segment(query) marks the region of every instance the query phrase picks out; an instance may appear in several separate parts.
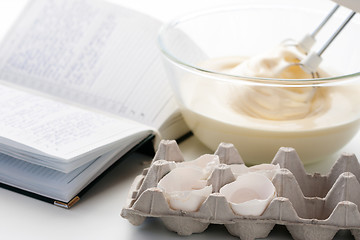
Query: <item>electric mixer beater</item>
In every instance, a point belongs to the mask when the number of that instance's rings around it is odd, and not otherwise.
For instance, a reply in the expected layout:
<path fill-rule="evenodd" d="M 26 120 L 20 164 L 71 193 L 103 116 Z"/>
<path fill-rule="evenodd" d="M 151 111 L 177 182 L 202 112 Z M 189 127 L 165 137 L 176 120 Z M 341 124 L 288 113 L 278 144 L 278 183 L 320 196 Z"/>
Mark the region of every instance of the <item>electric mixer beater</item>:
<path fill-rule="evenodd" d="M 276 72 L 280 73 L 291 66 L 298 65 L 307 73 L 311 74 L 312 78 L 319 78 L 320 76 L 318 70 L 317 70 L 322 60 L 321 56 L 330 45 L 333 41 L 344 28 L 357 12 L 360 12 L 360 0 L 332 0 L 337 3 L 335 6 L 328 14 L 316 29 L 311 34 L 305 35 L 299 42 L 289 45 L 295 45 L 302 52 L 306 54 L 305 58 L 300 60 L 300 62 L 282 66 Z M 324 45 L 317 51 L 312 51 L 311 49 L 314 44 L 316 40 L 315 37 L 335 13 L 339 8 L 341 6 L 351 9 L 351 12 L 342 23 L 330 37 Z"/>

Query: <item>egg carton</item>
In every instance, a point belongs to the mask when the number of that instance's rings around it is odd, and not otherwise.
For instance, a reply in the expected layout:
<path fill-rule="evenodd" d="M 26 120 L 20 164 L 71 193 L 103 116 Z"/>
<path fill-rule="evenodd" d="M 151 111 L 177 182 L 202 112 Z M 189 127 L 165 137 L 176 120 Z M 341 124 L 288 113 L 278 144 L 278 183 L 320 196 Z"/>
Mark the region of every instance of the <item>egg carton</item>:
<path fill-rule="evenodd" d="M 121 211 L 121 215 L 134 225 L 139 225 L 148 217 L 160 218 L 168 229 L 182 235 L 189 235 L 205 231 L 209 224 L 223 224 L 229 233 L 243 240 L 248 240 L 267 237 L 276 224 L 285 225 L 294 239 L 301 240 L 327 240 L 332 239 L 338 230 L 350 230 L 356 240 L 360 240 L 360 213 L 358 207 L 360 203 L 360 168 L 358 160 L 354 154 L 342 154 L 332 168 L 329 174 L 325 176 L 317 173 L 313 174 L 307 174 L 299 157 L 294 148 L 281 147 L 271 162 L 280 165 L 281 169 L 277 172 L 272 181 L 278 194 L 270 203 L 261 216 L 241 216 L 234 213 L 226 199 L 219 191 L 222 186 L 236 180 L 230 168 L 230 164 L 240 164 L 244 163 L 236 148 L 231 144 L 221 143 L 214 154 L 219 156 L 221 164 L 215 168 L 208 180 L 208 184 L 213 184 L 213 192 L 202 204 L 199 210 L 195 212 L 189 212 L 171 209 L 161 189 L 157 188 L 158 181 L 171 170 L 171 164 L 184 161 L 183 156 L 176 142 L 172 140 L 162 140 L 149 168 L 144 169 L 142 174 L 136 177 L 130 189 L 126 205 Z"/>

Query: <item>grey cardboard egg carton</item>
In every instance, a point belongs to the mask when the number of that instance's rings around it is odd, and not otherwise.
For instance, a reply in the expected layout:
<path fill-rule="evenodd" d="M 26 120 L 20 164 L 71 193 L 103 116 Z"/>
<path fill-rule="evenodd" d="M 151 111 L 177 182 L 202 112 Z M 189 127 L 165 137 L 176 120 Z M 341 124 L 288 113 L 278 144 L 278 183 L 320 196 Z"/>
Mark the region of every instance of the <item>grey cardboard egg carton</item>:
<path fill-rule="evenodd" d="M 208 183 L 213 185 L 213 193 L 207 198 L 198 211 L 194 212 L 187 212 L 171 209 L 161 190 L 157 186 L 158 181 L 171 170 L 171 163 L 184 161 L 181 151 L 175 141 L 164 140 L 160 144 L 150 167 L 144 170 L 142 174 L 136 177 L 130 189 L 126 205 L 122 210 L 121 215 L 134 225 L 139 225 L 148 217 L 155 217 L 160 218 L 168 229 L 182 235 L 188 235 L 205 231 L 209 224 L 224 224 L 229 233 L 243 240 L 248 240 L 267 237 L 273 228 L 275 224 L 285 225 L 294 239 L 301 240 L 331 240 L 339 229 L 349 229 L 356 240 L 360 240 L 360 215 L 358 207 L 360 203 L 360 167 L 355 154 L 343 154 L 334 165 L 328 175 L 324 176 L 316 173 L 312 175 L 307 174 L 299 157 L 293 148 L 280 148 L 272 161 L 273 164 L 279 164 L 281 168 L 272 180 L 278 195 L 271 202 L 263 214 L 256 217 L 246 217 L 234 214 L 227 200 L 218 191 L 222 186 L 235 180 L 229 165 L 243 163 L 242 158 L 232 144 L 221 143 L 214 154 L 219 156 L 221 164 L 216 168 L 208 179 Z"/>

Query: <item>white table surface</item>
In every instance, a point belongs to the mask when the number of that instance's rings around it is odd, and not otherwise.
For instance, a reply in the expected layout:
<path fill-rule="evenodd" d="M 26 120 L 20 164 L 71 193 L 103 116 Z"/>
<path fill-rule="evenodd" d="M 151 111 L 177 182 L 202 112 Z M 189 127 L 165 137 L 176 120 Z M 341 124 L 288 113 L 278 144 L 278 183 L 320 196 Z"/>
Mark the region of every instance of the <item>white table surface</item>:
<path fill-rule="evenodd" d="M 134 153 L 99 182 L 82 198 L 80 202 L 71 209 L 67 210 L 52 205 L 17 193 L 0 188 L 0 239 L 34 239 L 38 240 L 61 239 L 134 239 L 138 240 L 153 239 L 239 239 L 230 235 L 222 225 L 211 225 L 204 233 L 191 235 L 185 238 L 167 230 L 159 219 L 148 219 L 140 226 L 132 226 L 127 220 L 120 217 L 120 212 L 125 203 L 129 188 L 136 175 L 140 174 L 152 157 Z M 199 9 L 233 3 L 237 3 L 241 0 L 183 0 L 179 1 L 153 0 L 109 0 L 112 2 L 145 12 L 164 21 L 169 20 L 176 16 Z M 0 38 L 2 38 L 28 0 L 1 0 L 0 5 Z M 204 153 L 212 153 L 195 138 L 191 137 L 180 144 L 181 149 L 186 159 L 193 159 Z M 284 226 L 276 226 L 267 239 L 292 239 Z M 331 168 L 332 162 L 325 162 L 306 167 L 311 172 L 317 171 L 325 173 Z M 344 150 L 350 152 L 355 152 L 360 157 L 359 150 L 360 136 L 358 135 Z M 347 231 L 340 231 L 334 239 L 352 239 L 351 234 Z"/>

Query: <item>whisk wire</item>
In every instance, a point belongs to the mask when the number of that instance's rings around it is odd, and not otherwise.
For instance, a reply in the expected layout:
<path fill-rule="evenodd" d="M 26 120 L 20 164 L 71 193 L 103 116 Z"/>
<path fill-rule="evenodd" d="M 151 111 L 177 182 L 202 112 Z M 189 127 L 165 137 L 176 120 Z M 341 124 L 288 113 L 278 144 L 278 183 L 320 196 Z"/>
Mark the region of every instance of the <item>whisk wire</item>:
<path fill-rule="evenodd" d="M 310 34 L 310 36 L 315 37 L 323 27 L 330 19 L 338 9 L 341 6 L 337 4 L 334 7 L 325 18 L 315 30 Z"/>
<path fill-rule="evenodd" d="M 355 11 L 352 11 L 345 20 L 338 28 L 328 40 L 324 45 L 318 52 L 318 54 L 320 57 L 327 48 L 333 41 L 344 28 L 350 21 L 356 13 Z"/>

